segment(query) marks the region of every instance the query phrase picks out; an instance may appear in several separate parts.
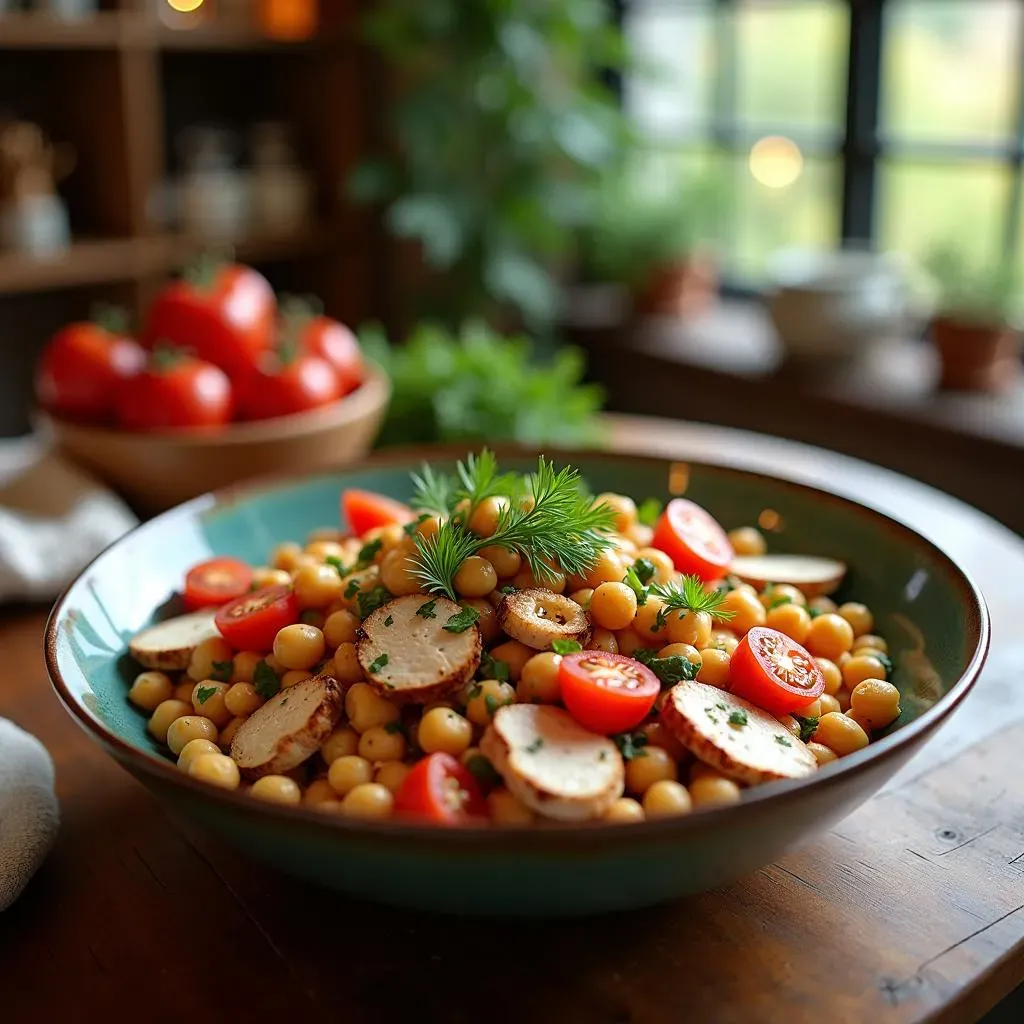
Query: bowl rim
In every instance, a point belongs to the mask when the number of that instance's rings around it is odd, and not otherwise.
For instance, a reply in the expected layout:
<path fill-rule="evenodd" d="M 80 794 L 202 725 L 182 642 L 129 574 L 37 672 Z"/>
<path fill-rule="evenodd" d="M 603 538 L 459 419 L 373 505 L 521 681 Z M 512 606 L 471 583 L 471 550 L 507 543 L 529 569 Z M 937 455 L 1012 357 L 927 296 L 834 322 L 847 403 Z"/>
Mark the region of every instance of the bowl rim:
<path fill-rule="evenodd" d="M 168 444 L 196 448 L 232 447 L 246 444 L 302 437 L 327 429 L 342 427 L 371 414 L 387 404 L 391 391 L 390 379 L 381 367 L 371 360 L 365 359 L 366 374 L 359 386 L 327 405 L 297 413 L 255 421 L 233 421 L 221 429 L 209 430 L 184 427 L 153 431 L 129 431 L 111 427 L 78 423 L 60 417 L 41 409 L 35 411 L 35 417 L 41 425 L 55 435 L 72 435 L 79 440 L 103 444 Z"/>
<path fill-rule="evenodd" d="M 912 721 L 861 750 L 822 767 L 809 777 L 765 783 L 745 793 L 743 801 L 694 814 L 624 824 L 595 821 L 567 824 L 540 820 L 528 826 L 444 826 L 390 819 L 376 822 L 348 819 L 302 806 L 284 806 L 254 800 L 242 792 L 219 789 L 187 776 L 165 757 L 133 746 L 92 714 L 75 698 L 64 679 L 57 658 L 57 637 L 68 612 L 67 601 L 72 591 L 108 553 L 142 532 L 160 529 L 165 522 L 211 512 L 258 495 L 359 470 L 413 465 L 418 461 L 459 459 L 477 445 L 450 444 L 409 446 L 381 452 L 330 473 L 266 475 L 199 496 L 141 523 L 100 553 L 74 579 L 55 602 L 44 630 L 44 655 L 49 680 L 66 711 L 109 753 L 158 781 L 182 788 L 214 807 L 271 818 L 321 838 L 344 836 L 354 841 L 418 839 L 421 843 L 448 846 L 508 847 L 533 852 L 568 848 L 577 851 L 600 843 L 602 848 L 649 840 L 672 840 L 709 827 L 728 827 L 752 805 L 769 812 L 797 800 L 811 787 L 820 793 L 902 754 L 905 748 L 934 732 L 964 700 L 976 683 L 988 655 L 991 638 L 990 616 L 984 597 L 968 572 L 938 545 L 905 522 L 837 492 L 789 478 L 721 462 L 653 456 L 629 452 L 581 448 L 552 448 L 553 458 L 571 463 L 577 460 L 644 463 L 667 472 L 671 464 L 681 462 L 717 473 L 761 480 L 807 494 L 820 501 L 848 506 L 929 552 L 944 567 L 962 595 L 968 613 L 964 624 L 974 649 L 964 671 L 941 697 Z M 534 446 L 498 444 L 489 446 L 500 457 L 536 458 L 540 450 Z"/>

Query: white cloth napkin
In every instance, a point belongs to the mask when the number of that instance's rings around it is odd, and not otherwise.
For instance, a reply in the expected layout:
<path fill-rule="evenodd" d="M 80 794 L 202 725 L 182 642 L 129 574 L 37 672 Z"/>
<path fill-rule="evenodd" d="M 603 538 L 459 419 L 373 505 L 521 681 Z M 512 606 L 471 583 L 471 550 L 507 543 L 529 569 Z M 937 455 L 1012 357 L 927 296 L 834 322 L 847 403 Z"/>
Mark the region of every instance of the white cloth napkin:
<path fill-rule="evenodd" d="M 58 803 L 54 791 L 54 769 L 50 756 L 38 740 L 5 719 L 0 719 L 0 913 L 18 897 L 49 851 L 56 836 L 59 819 Z"/>

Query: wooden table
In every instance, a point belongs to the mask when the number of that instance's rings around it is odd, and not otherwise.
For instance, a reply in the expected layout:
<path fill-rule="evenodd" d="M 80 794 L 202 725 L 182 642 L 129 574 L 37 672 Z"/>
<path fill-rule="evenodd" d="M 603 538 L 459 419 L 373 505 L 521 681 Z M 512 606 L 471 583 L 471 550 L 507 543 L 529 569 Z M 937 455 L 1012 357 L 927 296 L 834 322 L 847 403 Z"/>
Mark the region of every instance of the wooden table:
<path fill-rule="evenodd" d="M 1024 789 L 1018 773 L 1024 741 L 1024 621 L 1019 604 L 1024 567 L 1024 541 L 969 508 L 890 473 L 810 448 L 726 430 L 620 417 L 613 444 L 674 457 L 716 459 L 780 469 L 799 479 L 825 483 L 895 513 L 944 545 L 973 573 L 990 601 L 995 639 L 990 664 L 975 691 L 947 729 L 878 796 L 829 834 L 738 884 L 670 906 L 611 918 L 554 924 L 462 922 L 365 905 L 276 874 L 166 816 L 162 806 L 90 742 L 60 708 L 45 679 L 40 646 L 43 610 L 9 610 L 0 618 L 0 711 L 38 734 L 55 756 L 64 818 L 57 849 L 21 899 L 0 920 L 0 1021 L 112 1021 L 130 1013 L 178 1024 L 433 1021 L 702 1022 L 973 1022 L 1024 979 Z"/>

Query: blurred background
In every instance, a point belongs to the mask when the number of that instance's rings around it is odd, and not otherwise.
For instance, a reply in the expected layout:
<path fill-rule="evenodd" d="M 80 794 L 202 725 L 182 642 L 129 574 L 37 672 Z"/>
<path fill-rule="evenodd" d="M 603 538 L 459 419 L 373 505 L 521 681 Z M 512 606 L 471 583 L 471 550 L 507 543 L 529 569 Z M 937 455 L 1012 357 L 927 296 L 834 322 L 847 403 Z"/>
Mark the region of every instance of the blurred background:
<path fill-rule="evenodd" d="M 465 437 L 571 443 L 589 440 L 598 408 L 744 427 L 822 445 L 886 465 L 951 491 L 1023 531 L 1019 478 L 1024 465 L 1018 259 L 1024 239 L 1024 2 L 1020 0 L 354 0 L 0 0 L 0 433 L 12 437 L 31 429 L 33 366 L 52 333 L 101 302 L 125 306 L 138 323 L 166 279 L 202 251 L 228 252 L 263 272 L 278 291 L 318 296 L 327 314 L 354 328 L 396 388 L 381 443 Z"/>

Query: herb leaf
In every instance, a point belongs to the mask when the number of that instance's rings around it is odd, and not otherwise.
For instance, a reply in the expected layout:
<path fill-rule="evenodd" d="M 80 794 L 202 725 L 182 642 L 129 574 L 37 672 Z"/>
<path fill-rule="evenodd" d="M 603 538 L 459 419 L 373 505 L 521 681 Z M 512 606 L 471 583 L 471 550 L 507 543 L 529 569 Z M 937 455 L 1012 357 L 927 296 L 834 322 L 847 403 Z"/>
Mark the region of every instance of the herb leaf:
<path fill-rule="evenodd" d="M 800 727 L 799 739 L 805 743 L 810 741 L 818 726 L 819 718 L 815 716 L 805 717 L 798 715 L 793 715 Z"/>
<path fill-rule="evenodd" d="M 657 571 L 654 563 L 647 559 L 643 558 L 639 558 L 633 564 L 632 569 L 643 585 L 649 584 Z"/>
<path fill-rule="evenodd" d="M 638 607 L 646 604 L 648 592 L 634 567 L 630 567 L 627 571 L 622 581 L 627 586 L 634 592 Z"/>
<path fill-rule="evenodd" d="M 352 578 L 346 586 L 345 590 L 343 595 L 345 599 L 350 599 L 356 596 L 359 592 L 362 581 L 357 578 Z"/>
<path fill-rule="evenodd" d="M 334 567 L 339 576 L 343 578 L 348 575 L 348 571 L 340 558 L 334 555 L 330 555 L 325 558 L 325 563 Z"/>
<path fill-rule="evenodd" d="M 365 619 L 374 611 L 386 604 L 393 598 L 390 592 L 382 586 L 376 586 L 372 590 L 359 593 L 357 599 L 358 612 L 361 619 Z"/>
<path fill-rule="evenodd" d="M 663 658 L 658 658 L 655 650 L 648 648 L 640 648 L 633 652 L 633 658 L 645 665 L 653 671 L 660 681 L 663 689 L 669 688 L 682 681 L 691 681 L 695 679 L 700 669 L 699 665 L 680 655 L 673 655 Z"/>
<path fill-rule="evenodd" d="M 388 724 L 384 727 L 386 732 L 393 735 L 396 734 L 404 734 L 403 723 L 399 720 L 388 723 Z"/>
<path fill-rule="evenodd" d="M 482 754 L 475 754 L 466 761 L 465 766 L 476 779 L 485 786 L 497 785 L 502 779 L 487 757 Z"/>
<path fill-rule="evenodd" d="M 561 655 L 582 651 L 583 647 L 579 642 L 569 639 L 557 639 L 551 642 L 551 648 L 554 653 Z"/>
<path fill-rule="evenodd" d="M 681 581 L 668 584 L 656 584 L 650 588 L 650 592 L 663 600 L 666 608 L 686 612 L 707 612 L 717 619 L 725 621 L 732 619 L 735 613 L 721 609 L 726 594 L 716 589 L 707 589 L 697 575 L 685 575 Z"/>
<path fill-rule="evenodd" d="M 478 671 L 478 674 L 485 678 L 492 678 L 502 682 L 508 682 L 510 675 L 510 666 L 506 662 L 493 658 L 490 653 L 485 652 L 482 657 Z"/>
<path fill-rule="evenodd" d="M 458 613 L 454 614 L 442 628 L 446 631 L 453 633 L 460 633 L 464 632 L 475 624 L 479 618 L 479 613 L 473 607 L 465 607 Z"/>
<path fill-rule="evenodd" d="M 644 500 L 637 509 L 637 519 L 642 525 L 653 527 L 656 523 L 662 511 L 663 503 L 655 498 L 651 497 Z"/>
<path fill-rule="evenodd" d="M 229 682 L 233 671 L 233 661 L 229 660 L 227 661 L 213 661 L 210 678 L 220 682 Z"/>
<path fill-rule="evenodd" d="M 428 464 L 424 463 L 419 473 L 411 474 L 415 492 L 410 504 L 415 509 L 420 509 L 425 513 L 432 514 L 447 518 L 454 507 L 453 488 L 451 479 L 442 474 L 436 474 Z"/>
<path fill-rule="evenodd" d="M 543 738 L 538 736 L 534 741 L 524 748 L 526 753 L 536 753 L 543 747 L 544 743 Z"/>
<path fill-rule="evenodd" d="M 416 614 L 425 619 L 431 619 L 436 618 L 436 614 L 435 609 L 437 601 L 432 599 L 421 605 L 417 610 Z"/>
<path fill-rule="evenodd" d="M 389 658 L 387 653 L 382 653 L 372 661 L 368 668 L 369 673 L 373 674 L 378 672 L 388 665 Z"/>
<path fill-rule="evenodd" d="M 748 723 L 748 717 L 746 711 L 742 709 L 736 709 L 729 714 L 728 721 L 730 725 L 737 727 L 745 727 Z"/>
<path fill-rule="evenodd" d="M 647 745 L 648 741 L 646 734 L 640 731 L 617 734 L 611 737 L 625 760 L 630 760 L 646 756 L 646 751 L 642 749 Z"/>
<path fill-rule="evenodd" d="M 775 740 L 779 745 L 787 747 L 792 747 L 791 741 L 786 737 L 780 735 L 776 735 Z"/>
<path fill-rule="evenodd" d="M 266 700 L 272 697 L 280 690 L 280 682 L 277 676 L 265 659 L 261 659 L 255 666 L 253 684 L 257 693 Z"/>
<path fill-rule="evenodd" d="M 374 562 L 376 556 L 382 548 L 383 541 L 379 538 L 363 545 L 360 550 L 355 568 L 357 570 L 365 569 Z"/>
<path fill-rule="evenodd" d="M 390 613 L 385 619 L 383 623 L 385 627 L 389 627 L 393 625 L 394 620 L 392 615 Z"/>
<path fill-rule="evenodd" d="M 200 705 L 204 705 L 207 701 L 218 692 L 218 687 L 210 686 L 211 687 L 199 686 L 195 692 L 195 699 Z"/>
<path fill-rule="evenodd" d="M 791 595 L 786 594 L 782 594 L 771 599 L 768 608 L 769 611 L 784 605 L 793 603 Z"/>
<path fill-rule="evenodd" d="M 490 694 L 486 694 L 484 698 L 484 702 L 486 710 L 490 718 L 493 718 L 499 706 L 498 701 Z"/>
<path fill-rule="evenodd" d="M 893 670 L 893 665 L 889 656 L 883 652 L 872 649 L 870 650 L 861 652 L 863 656 L 871 657 L 880 662 L 884 669 L 886 678 L 891 677 Z"/>

